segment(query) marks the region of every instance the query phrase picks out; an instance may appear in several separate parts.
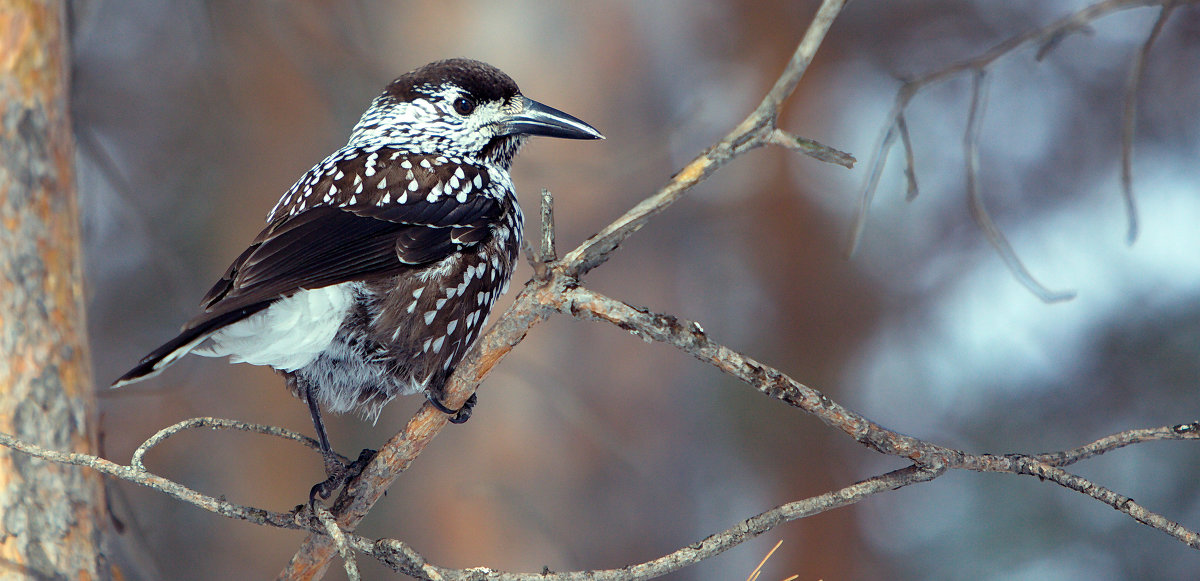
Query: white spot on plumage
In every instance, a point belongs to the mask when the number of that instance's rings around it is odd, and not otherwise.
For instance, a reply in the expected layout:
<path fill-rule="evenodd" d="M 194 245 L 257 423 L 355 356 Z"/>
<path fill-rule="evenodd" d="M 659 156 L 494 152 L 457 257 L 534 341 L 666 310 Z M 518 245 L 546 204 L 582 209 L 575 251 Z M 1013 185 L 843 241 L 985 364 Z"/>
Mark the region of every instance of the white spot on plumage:
<path fill-rule="evenodd" d="M 418 187 L 418 184 L 416 180 L 414 180 L 409 182 L 407 187 L 408 191 L 412 191 L 413 192 L 417 191 Z"/>
<path fill-rule="evenodd" d="M 419 287 L 412 292 L 412 296 L 415 298 L 419 298 L 423 293 L 425 289 L 425 287 Z"/>
<path fill-rule="evenodd" d="M 428 169 L 432 169 L 432 167 L 428 159 L 422 159 L 420 162 L 421 167 Z"/>
<path fill-rule="evenodd" d="M 390 203 L 390 192 L 385 192 L 385 193 L 381 199 L 380 198 L 379 204 L 382 205 Z"/>
<path fill-rule="evenodd" d="M 432 348 L 435 353 L 440 351 L 441 348 L 444 343 L 446 335 L 440 336 L 432 342 Z"/>
<path fill-rule="evenodd" d="M 454 175 L 454 177 L 458 178 L 460 180 L 465 179 L 465 174 L 461 166 L 456 168 Z"/>
<path fill-rule="evenodd" d="M 400 163 L 400 165 L 403 169 L 410 170 L 410 173 L 412 168 L 412 164 L 410 160 L 406 159 Z"/>
<path fill-rule="evenodd" d="M 401 194 L 401 195 L 397 200 L 398 203 L 402 204 L 407 203 L 408 199 L 407 191 Z"/>
<path fill-rule="evenodd" d="M 458 320 L 454 320 L 448 323 L 446 331 L 447 335 L 453 333 L 457 327 L 458 323 Z"/>
<path fill-rule="evenodd" d="M 422 348 L 423 352 L 428 352 L 432 341 L 432 339 L 426 339 L 424 343 Z"/>
<path fill-rule="evenodd" d="M 334 174 L 334 179 L 337 180 L 341 180 L 344 176 L 344 175 L 343 171 L 339 169 L 335 175 Z"/>
<path fill-rule="evenodd" d="M 482 174 L 476 174 L 473 179 L 472 181 L 475 187 L 477 188 L 481 188 L 482 186 Z"/>
<path fill-rule="evenodd" d="M 444 306 L 448 299 L 444 298 L 440 298 L 435 301 L 435 309 L 439 310 Z"/>
<path fill-rule="evenodd" d="M 387 185 L 386 175 L 385 177 L 381 178 L 377 186 L 378 189 L 386 189 Z"/>
<path fill-rule="evenodd" d="M 436 310 L 433 310 L 425 312 L 423 317 L 426 325 L 431 324 L 434 317 L 436 316 L 437 312 Z"/>

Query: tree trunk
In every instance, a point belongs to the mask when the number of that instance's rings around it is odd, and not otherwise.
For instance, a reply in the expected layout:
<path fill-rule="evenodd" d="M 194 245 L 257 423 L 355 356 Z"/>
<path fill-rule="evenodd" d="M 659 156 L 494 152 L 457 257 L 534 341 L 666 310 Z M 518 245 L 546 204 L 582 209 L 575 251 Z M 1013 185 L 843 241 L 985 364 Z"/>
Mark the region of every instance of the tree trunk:
<path fill-rule="evenodd" d="M 68 106 L 69 76 L 65 0 L 2 0 L 0 7 L 0 431 L 57 450 L 96 453 L 95 407 L 86 342 L 78 216 L 73 167 L 74 150 Z M 102 484 L 98 475 L 78 468 L 36 460 L 4 449 L 0 453 L 0 577 L 18 576 L 42 579 L 94 579 L 108 577 L 101 563 L 99 525 L 104 514 Z"/>

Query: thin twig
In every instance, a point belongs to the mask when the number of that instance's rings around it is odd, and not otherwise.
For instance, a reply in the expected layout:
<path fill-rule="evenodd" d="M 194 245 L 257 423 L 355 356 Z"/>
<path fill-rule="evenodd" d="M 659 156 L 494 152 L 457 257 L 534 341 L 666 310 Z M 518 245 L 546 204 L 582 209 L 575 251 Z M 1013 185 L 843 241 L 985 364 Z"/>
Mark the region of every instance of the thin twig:
<path fill-rule="evenodd" d="M 343 560 L 345 570 L 350 581 L 359 581 L 360 577 L 352 549 L 348 544 L 346 535 L 339 527 L 332 514 L 324 506 L 316 506 L 316 517 L 323 526 L 325 532 L 329 535 Z"/>
<path fill-rule="evenodd" d="M 916 199 L 919 193 L 915 167 L 915 153 L 905 116 L 902 111 L 896 118 L 896 129 L 900 136 L 905 156 L 905 165 L 904 172 L 907 184 L 906 201 L 910 202 Z"/>
<path fill-rule="evenodd" d="M 1034 458 L 1051 466 L 1062 467 L 1127 446 L 1145 442 L 1179 440 L 1200 440 L 1200 422 L 1154 428 L 1130 430 L 1110 435 L 1080 447 L 1066 451 L 1037 454 Z"/>
<path fill-rule="evenodd" d="M 788 522 L 852 504 L 879 493 L 934 479 L 943 472 L 912 466 L 867 479 L 841 489 L 780 506 L 740 522 L 726 529 L 653 560 L 616 569 L 563 572 L 515 573 L 495 571 L 480 568 L 459 570 L 442 568 L 430 564 L 405 545 L 397 544 L 393 553 L 393 541 L 385 540 L 372 543 L 373 555 L 394 569 L 420 579 L 514 581 L 634 581 L 656 578 L 705 560 Z"/>
<path fill-rule="evenodd" d="M 811 157 L 819 161 L 840 165 L 852 170 L 857 160 L 853 155 L 821 143 L 815 140 L 795 135 L 781 129 L 775 129 L 769 134 L 768 142 L 773 145 L 777 145 Z"/>
<path fill-rule="evenodd" d="M 1046 303 L 1059 302 L 1075 298 L 1075 291 L 1052 291 L 1037 281 L 1024 265 L 1002 232 L 991 218 L 983 202 L 978 180 L 979 162 L 978 148 L 980 129 L 987 98 L 985 69 L 978 69 L 973 79 L 969 115 L 963 142 L 965 154 L 967 190 L 970 214 L 985 236 L 1020 283 Z"/>
<path fill-rule="evenodd" d="M 150 449 L 183 430 L 196 428 L 229 429 L 274 436 L 298 442 L 316 450 L 320 449 L 319 443 L 314 439 L 294 431 L 278 427 L 213 417 L 199 417 L 182 421 L 162 429 L 146 440 L 134 451 L 131 461 L 131 466 L 140 470 L 146 470 L 143 461 L 145 455 Z M 338 455 L 344 463 L 349 461 L 346 457 Z"/>
<path fill-rule="evenodd" d="M 1139 229 L 1138 212 L 1133 187 L 1132 169 L 1133 161 L 1133 142 L 1136 129 L 1136 118 L 1137 102 L 1144 76 L 1145 67 L 1148 55 L 1176 6 L 1175 2 L 1167 2 L 1161 8 L 1158 16 L 1146 40 L 1134 57 L 1126 87 L 1122 119 L 1121 144 L 1121 190 L 1127 216 L 1127 243 L 1131 245 L 1136 241 Z"/>
<path fill-rule="evenodd" d="M 850 258 L 855 255 L 865 229 L 868 212 L 884 169 L 887 154 L 895 140 L 897 133 L 897 124 L 892 122 L 880 136 L 878 142 L 873 150 L 873 161 L 868 167 L 865 184 L 849 231 L 845 257 Z M 897 104 L 893 117 L 898 118 L 901 110 Z"/>
<path fill-rule="evenodd" d="M 1090 30 L 1090 24 L 1104 17 L 1118 12 L 1146 6 L 1172 6 L 1183 3 L 1193 4 L 1200 0 L 1105 0 L 1088 6 L 1039 28 L 1032 29 L 998 43 L 978 56 L 957 62 L 904 82 L 897 91 L 892 108 L 881 126 L 880 134 L 867 166 L 868 170 L 859 197 L 859 202 L 850 226 L 845 255 L 855 255 L 865 229 L 868 212 L 900 125 L 904 123 L 903 116 L 912 99 L 927 87 L 940 83 L 964 73 L 984 71 L 996 61 L 1027 45 L 1039 46 L 1038 60 L 1070 34 Z M 1126 193 L 1126 204 L 1130 224 L 1136 228 L 1136 210 L 1130 195 Z M 1014 269 L 1014 273 L 1028 288 L 1031 277 Z M 906 173 L 915 172 L 910 155 L 906 155 Z M 1020 264 L 1005 256 L 1005 263 L 1011 267 Z M 911 196 L 914 178 L 909 179 L 909 192 Z"/>
<path fill-rule="evenodd" d="M 844 0 L 825 0 L 784 70 L 772 88 L 752 113 L 716 144 L 691 161 L 655 194 L 647 198 L 563 257 L 569 275 L 578 278 L 605 261 L 610 254 L 626 239 L 642 227 L 649 219 L 667 209 L 687 191 L 740 154 L 768 143 L 781 104 L 793 91 L 807 69 L 834 20 L 844 6 Z"/>
<path fill-rule="evenodd" d="M 200 493 L 181 484 L 133 466 L 124 466 L 102 458 L 86 454 L 54 451 L 15 438 L 0 432 L 0 445 L 36 457 L 58 463 L 86 467 L 129 482 L 149 487 L 184 502 L 219 515 L 255 523 L 290 529 L 306 528 L 298 523 L 294 512 L 282 513 L 259 508 L 241 505 Z"/>
<path fill-rule="evenodd" d="M 819 391 L 795 380 L 778 370 L 711 340 L 701 326 L 695 322 L 638 308 L 583 287 L 565 288 L 560 300 L 555 305 L 559 311 L 579 319 L 609 322 L 627 331 L 635 331 L 642 337 L 674 346 L 700 360 L 716 367 L 724 373 L 745 382 L 764 394 L 810 413 L 829 425 L 846 433 L 861 443 L 885 454 L 901 456 L 922 465 L 935 467 L 945 465 L 957 452 L 884 428 L 871 420 L 836 403 Z"/>
<path fill-rule="evenodd" d="M 830 400 L 820 392 L 750 358 L 711 341 L 698 323 L 636 308 L 581 287 L 567 289 L 559 309 L 577 318 L 603 320 L 650 339 L 672 345 L 746 382 L 765 394 L 801 408 L 853 437 L 859 442 L 879 452 L 911 460 L 930 469 L 943 470 L 954 468 L 985 472 L 1027 473 L 1048 479 L 1053 473 L 1055 482 L 1089 495 L 1131 516 L 1142 523 L 1167 533 L 1194 548 L 1200 548 L 1200 535 L 1117 494 L 1064 471 L 1060 467 L 1135 443 L 1171 440 L 1200 440 L 1200 422 L 1140 430 L 1132 430 L 1111 435 L 1076 449 L 1033 456 L 1017 455 L 1002 456 L 987 454 L 975 455 L 937 445 L 890 430 Z"/>
<path fill-rule="evenodd" d="M 1017 454 L 1003 456 L 985 454 L 964 456 L 962 466 L 954 466 L 977 471 L 1030 475 L 1050 481 L 1099 501 L 1131 517 L 1138 522 L 1166 533 L 1194 549 L 1200 549 L 1200 534 L 1146 508 L 1130 498 L 1035 457 Z M 1197 439 L 1195 430 L 1191 430 L 1189 437 L 1172 439 Z M 1186 424 L 1193 427 L 1197 424 Z M 1057 456 L 1063 453 L 1053 453 Z"/>

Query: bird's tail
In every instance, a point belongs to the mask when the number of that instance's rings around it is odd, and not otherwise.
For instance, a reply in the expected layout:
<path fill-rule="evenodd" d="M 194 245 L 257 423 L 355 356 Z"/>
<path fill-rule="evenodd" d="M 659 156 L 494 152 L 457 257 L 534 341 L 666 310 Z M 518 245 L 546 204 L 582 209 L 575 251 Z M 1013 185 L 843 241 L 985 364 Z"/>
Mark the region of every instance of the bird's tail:
<path fill-rule="evenodd" d="M 258 304 L 221 313 L 206 314 L 188 323 L 178 336 L 161 346 L 142 359 L 138 365 L 112 383 L 111 388 L 117 388 L 156 376 L 179 359 L 186 355 L 214 333 L 225 327 L 260 311 L 269 306 L 270 302 L 263 302 Z"/>

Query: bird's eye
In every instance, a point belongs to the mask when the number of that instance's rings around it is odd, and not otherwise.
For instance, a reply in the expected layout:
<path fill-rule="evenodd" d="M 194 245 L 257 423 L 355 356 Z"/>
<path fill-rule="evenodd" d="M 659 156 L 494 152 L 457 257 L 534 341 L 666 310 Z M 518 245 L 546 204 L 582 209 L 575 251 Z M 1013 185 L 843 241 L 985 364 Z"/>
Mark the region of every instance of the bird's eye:
<path fill-rule="evenodd" d="M 476 107 L 475 101 L 465 96 L 459 96 L 454 102 L 454 109 L 461 115 L 468 115 L 473 112 Z"/>

